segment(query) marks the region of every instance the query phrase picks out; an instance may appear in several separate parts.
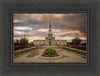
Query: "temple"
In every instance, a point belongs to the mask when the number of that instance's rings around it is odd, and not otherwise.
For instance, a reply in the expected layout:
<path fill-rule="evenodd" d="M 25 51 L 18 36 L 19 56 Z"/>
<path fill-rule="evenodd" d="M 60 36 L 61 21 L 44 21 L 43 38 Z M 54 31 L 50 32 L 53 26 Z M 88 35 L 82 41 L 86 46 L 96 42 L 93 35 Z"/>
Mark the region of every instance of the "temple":
<path fill-rule="evenodd" d="M 67 45 L 67 40 L 55 40 L 55 36 L 54 38 L 52 32 L 52 28 L 51 19 L 49 25 L 48 34 L 46 38 L 45 36 L 45 40 L 34 40 L 33 43 L 35 45 L 41 45 L 50 46 L 63 45 Z"/>

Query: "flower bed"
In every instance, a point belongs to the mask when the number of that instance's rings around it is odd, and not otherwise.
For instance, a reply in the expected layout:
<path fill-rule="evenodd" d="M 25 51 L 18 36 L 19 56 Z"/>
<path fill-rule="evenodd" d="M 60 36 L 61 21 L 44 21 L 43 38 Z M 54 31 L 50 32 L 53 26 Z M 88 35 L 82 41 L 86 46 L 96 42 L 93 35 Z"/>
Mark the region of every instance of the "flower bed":
<path fill-rule="evenodd" d="M 72 48 L 74 48 L 86 51 L 86 46 L 82 46 L 76 45 L 72 45 Z"/>
<path fill-rule="evenodd" d="M 42 56 L 47 57 L 55 57 L 60 55 L 54 50 L 55 49 L 50 48 L 46 49 L 43 53 Z"/>
<path fill-rule="evenodd" d="M 18 46 L 14 46 L 14 51 L 26 48 L 29 46 L 26 45 L 16 45 Z"/>

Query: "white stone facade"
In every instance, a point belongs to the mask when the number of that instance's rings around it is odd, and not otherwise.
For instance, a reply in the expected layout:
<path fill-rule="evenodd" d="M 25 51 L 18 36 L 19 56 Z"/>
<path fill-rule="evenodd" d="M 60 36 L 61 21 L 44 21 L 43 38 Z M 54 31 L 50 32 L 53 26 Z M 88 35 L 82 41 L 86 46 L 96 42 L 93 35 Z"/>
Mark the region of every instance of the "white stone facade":
<path fill-rule="evenodd" d="M 67 45 L 67 40 L 55 40 L 55 37 L 53 37 L 52 32 L 51 25 L 51 21 L 49 25 L 48 36 L 44 38 L 46 39 L 44 40 L 35 40 L 33 41 L 33 45 L 42 45 L 49 46 L 62 45 Z"/>
<path fill-rule="evenodd" d="M 51 46 L 62 45 L 67 45 L 67 40 L 55 40 L 51 41 Z M 35 45 L 39 45 L 37 46 L 41 45 L 40 46 L 44 45 L 49 46 L 49 41 L 45 40 L 34 40 L 33 43 Z"/>

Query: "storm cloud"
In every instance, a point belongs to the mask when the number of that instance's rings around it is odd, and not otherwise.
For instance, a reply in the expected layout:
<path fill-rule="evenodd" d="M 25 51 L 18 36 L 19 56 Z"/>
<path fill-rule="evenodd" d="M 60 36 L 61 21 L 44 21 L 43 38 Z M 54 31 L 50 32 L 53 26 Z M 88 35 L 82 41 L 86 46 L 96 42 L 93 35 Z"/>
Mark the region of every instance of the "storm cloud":
<path fill-rule="evenodd" d="M 87 13 L 74 13 L 58 14 L 41 14 L 43 13 L 39 14 L 36 14 L 32 13 L 34 14 L 24 13 L 15 13 L 13 18 L 14 32 L 14 37 L 21 37 L 25 34 L 27 34 L 28 37 L 36 36 L 37 37 L 43 36 L 43 37 L 47 35 L 48 31 L 49 24 L 50 22 L 50 18 L 51 20 L 52 28 L 54 35 L 54 36 L 65 37 L 69 36 L 70 37 L 74 35 L 72 34 L 77 34 L 75 33 L 79 34 L 80 37 L 82 37 L 86 38 L 87 32 Z"/>

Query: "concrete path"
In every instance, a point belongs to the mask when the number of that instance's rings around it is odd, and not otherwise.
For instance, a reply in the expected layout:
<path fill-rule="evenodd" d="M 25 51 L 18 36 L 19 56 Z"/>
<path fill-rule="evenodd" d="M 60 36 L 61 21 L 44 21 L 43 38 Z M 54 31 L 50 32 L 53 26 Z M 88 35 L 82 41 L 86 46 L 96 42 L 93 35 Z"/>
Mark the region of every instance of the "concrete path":
<path fill-rule="evenodd" d="M 44 46 L 42 47 L 41 47 L 28 53 L 21 56 L 17 58 L 15 58 L 13 59 L 14 63 L 86 63 L 87 61 L 87 59 L 76 53 L 72 52 L 69 51 L 61 48 L 62 47 L 56 46 Z M 47 48 L 53 48 L 62 56 L 60 57 L 41 57 L 41 55 L 40 54 Z"/>

